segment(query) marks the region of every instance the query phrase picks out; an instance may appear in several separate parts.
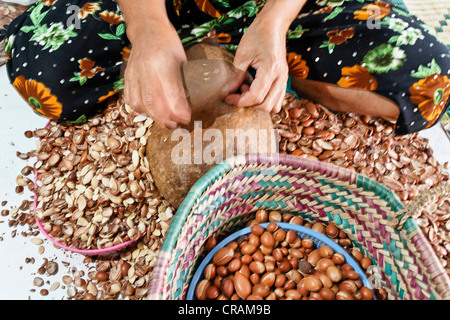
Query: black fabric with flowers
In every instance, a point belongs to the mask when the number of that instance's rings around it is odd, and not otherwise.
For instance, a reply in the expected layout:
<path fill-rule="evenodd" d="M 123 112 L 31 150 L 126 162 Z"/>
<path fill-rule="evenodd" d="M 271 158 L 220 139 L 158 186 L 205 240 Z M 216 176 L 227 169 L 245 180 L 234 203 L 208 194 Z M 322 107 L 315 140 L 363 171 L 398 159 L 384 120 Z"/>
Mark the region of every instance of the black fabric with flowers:
<path fill-rule="evenodd" d="M 369 90 L 390 99 L 400 107 L 400 114 L 396 127 L 396 134 L 405 134 L 418 131 L 436 124 L 449 105 L 450 89 L 450 53 L 446 46 L 439 42 L 432 30 L 416 17 L 386 1 L 344 0 L 309 0 L 287 33 L 287 59 L 291 76 L 334 84 L 341 87 Z M 94 114 L 102 111 L 104 102 L 107 98 L 116 94 L 124 87 L 121 69 L 130 52 L 130 45 L 126 36 L 125 23 L 118 6 L 114 0 L 91 1 L 81 0 L 40 0 L 10 24 L 4 46 L 8 57 L 7 68 L 12 84 L 36 113 L 50 119 L 59 121 L 82 122 Z M 241 1 L 233 0 L 166 0 L 167 12 L 184 45 L 188 46 L 198 42 L 213 42 L 232 52 L 236 50 L 243 34 L 264 5 L 262 0 Z"/>

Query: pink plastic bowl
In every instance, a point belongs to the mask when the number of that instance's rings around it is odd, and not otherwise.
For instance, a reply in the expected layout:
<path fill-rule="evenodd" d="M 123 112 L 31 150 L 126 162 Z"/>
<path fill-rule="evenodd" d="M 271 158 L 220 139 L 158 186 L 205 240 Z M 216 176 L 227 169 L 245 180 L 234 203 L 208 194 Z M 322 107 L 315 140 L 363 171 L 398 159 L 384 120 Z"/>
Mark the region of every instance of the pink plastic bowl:
<path fill-rule="evenodd" d="M 73 252 L 79 253 L 85 255 L 92 255 L 90 256 L 99 255 L 104 255 L 116 252 L 122 250 L 130 245 L 136 241 L 134 240 L 129 240 L 119 244 L 107 248 L 99 249 L 79 249 L 72 247 L 66 245 L 62 243 L 57 241 L 49 235 L 47 231 L 45 230 L 43 225 L 41 221 L 36 217 L 36 222 L 41 232 L 47 238 L 55 245 L 63 249 Z M 38 204 L 36 192 L 34 195 L 34 211 L 35 213 Z M 37 185 L 37 179 L 38 175 L 36 171 L 35 176 L 35 188 Z M 45 127 L 47 127 L 51 122 L 50 120 Z M 147 231 L 147 230 L 140 236 L 142 237 Z"/>

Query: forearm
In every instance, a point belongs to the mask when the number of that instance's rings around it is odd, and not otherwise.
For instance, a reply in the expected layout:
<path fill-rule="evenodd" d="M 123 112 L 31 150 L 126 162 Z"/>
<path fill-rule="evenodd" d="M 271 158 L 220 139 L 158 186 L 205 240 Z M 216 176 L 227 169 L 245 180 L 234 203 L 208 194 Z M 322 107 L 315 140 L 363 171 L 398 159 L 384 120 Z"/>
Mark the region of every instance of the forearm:
<path fill-rule="evenodd" d="M 127 35 L 132 44 L 139 35 L 144 35 L 156 30 L 160 33 L 168 30 L 172 30 L 173 27 L 168 18 L 165 4 L 165 0 L 116 0 L 121 10 L 127 26 Z"/>
<path fill-rule="evenodd" d="M 307 0 L 266 0 L 264 7 L 258 16 L 259 20 L 269 23 L 273 26 L 279 27 L 286 32 L 291 24 L 298 15 L 300 11 L 303 7 L 306 4 Z"/>

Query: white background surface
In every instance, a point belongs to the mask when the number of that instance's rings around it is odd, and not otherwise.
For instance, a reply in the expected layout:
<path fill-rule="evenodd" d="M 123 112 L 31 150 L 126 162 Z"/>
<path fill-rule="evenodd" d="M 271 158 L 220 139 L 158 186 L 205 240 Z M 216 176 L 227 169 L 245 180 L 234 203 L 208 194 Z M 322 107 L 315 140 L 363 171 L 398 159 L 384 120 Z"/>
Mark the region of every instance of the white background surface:
<path fill-rule="evenodd" d="M 64 299 L 67 289 L 60 288 L 52 292 L 47 296 L 41 296 L 39 291 L 44 288 L 48 290 L 53 282 L 62 282 L 63 275 L 71 273 L 69 268 L 64 266 L 62 262 L 68 262 L 79 269 L 86 269 L 83 262 L 84 256 L 67 252 L 55 247 L 41 235 L 37 236 L 44 240 L 45 253 L 38 254 L 38 246 L 31 243 L 31 237 L 23 237 L 18 230 L 15 237 L 11 237 L 11 233 L 15 228 L 8 227 L 8 222 L 11 218 L 10 216 L 4 217 L 0 216 L 0 235 L 3 239 L 0 243 L 0 300 L 51 299 Z M 14 88 L 10 85 L 6 75 L 6 69 L 3 65 L 0 69 L 0 203 L 5 200 L 9 201 L 5 207 L 0 207 L 0 211 L 15 206 L 19 206 L 24 199 L 31 199 L 32 193 L 27 190 L 21 195 L 15 194 L 16 178 L 20 173 L 21 169 L 27 165 L 27 161 L 18 159 L 15 151 L 26 152 L 35 149 L 36 139 L 29 139 L 24 136 L 25 131 L 43 127 L 48 121 L 32 112 L 30 108 L 16 92 Z M 43 262 L 43 258 L 56 261 L 59 266 L 58 274 L 51 276 L 39 276 L 37 271 Z M 50 281 L 40 288 L 33 286 L 33 279 L 37 276 L 41 277 L 45 282 Z M 26 263 L 25 259 L 35 257 L 34 264 Z M 17 228 L 24 231 L 29 231 L 27 226 Z M 28 163 L 33 166 L 33 158 Z M 36 292 L 29 292 L 34 288 Z"/>
<path fill-rule="evenodd" d="M 19 231 L 13 239 L 11 235 L 12 228 L 8 227 L 9 217 L 0 217 L 0 235 L 3 239 L 0 243 L 0 300 L 49 299 L 65 299 L 67 289 L 60 288 L 44 297 L 38 292 L 43 288 L 49 289 L 50 285 L 57 281 L 62 284 L 62 276 L 70 273 L 69 268 L 65 267 L 62 262 L 67 262 L 79 269 L 86 269 L 82 255 L 67 252 L 55 247 L 41 235 L 37 236 L 44 239 L 45 252 L 41 256 L 38 252 L 38 246 L 31 243 L 31 238 L 21 236 Z M 6 76 L 6 70 L 4 66 L 0 68 L 0 202 L 7 200 L 8 204 L 0 210 L 9 209 L 13 206 L 19 206 L 24 199 L 31 199 L 31 193 L 27 190 L 21 195 L 15 194 L 16 178 L 27 162 L 16 158 L 16 151 L 27 152 L 35 148 L 35 139 L 29 139 L 24 136 L 25 131 L 43 127 L 48 121 L 34 114 L 12 87 Z M 439 125 L 420 133 L 429 139 L 436 158 L 442 163 L 450 160 L 450 142 Z M 43 262 L 43 258 L 58 261 L 59 271 L 55 276 L 40 276 L 47 282 L 42 288 L 33 287 L 33 278 L 37 276 L 37 271 Z M 25 259 L 35 257 L 34 264 L 26 263 Z M 18 229 L 28 231 L 27 226 Z M 29 292 L 34 288 L 37 292 Z"/>

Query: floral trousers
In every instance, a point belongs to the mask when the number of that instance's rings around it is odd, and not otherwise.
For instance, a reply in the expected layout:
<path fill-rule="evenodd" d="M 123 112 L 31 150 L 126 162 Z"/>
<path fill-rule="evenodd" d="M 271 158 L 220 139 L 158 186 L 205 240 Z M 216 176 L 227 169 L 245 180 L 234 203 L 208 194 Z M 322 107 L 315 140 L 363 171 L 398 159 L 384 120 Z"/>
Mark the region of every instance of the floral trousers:
<path fill-rule="evenodd" d="M 393 101 L 401 110 L 396 125 L 396 135 L 402 135 L 418 131 L 435 125 L 449 106 L 450 88 L 450 52 L 436 37 L 434 31 L 416 17 L 386 1 L 346 0 L 309 0 L 292 24 L 286 36 L 287 60 L 291 76 L 334 84 L 344 88 L 354 88 L 372 91 Z M 11 23 L 6 32 L 5 51 L 8 57 L 7 70 L 11 83 L 37 114 L 55 121 L 80 123 L 104 109 L 106 99 L 120 92 L 124 84 L 121 70 L 130 53 L 131 47 L 126 35 L 126 26 L 117 3 L 112 0 L 40 0 Z M 167 12 L 185 47 L 200 42 L 213 42 L 234 53 L 242 36 L 265 4 L 262 0 L 241 1 L 235 0 L 166 0 Z"/>

